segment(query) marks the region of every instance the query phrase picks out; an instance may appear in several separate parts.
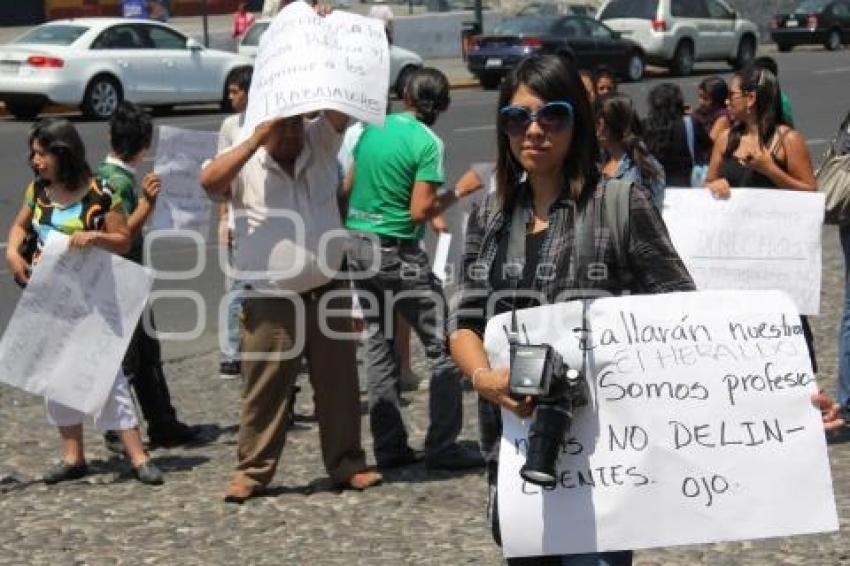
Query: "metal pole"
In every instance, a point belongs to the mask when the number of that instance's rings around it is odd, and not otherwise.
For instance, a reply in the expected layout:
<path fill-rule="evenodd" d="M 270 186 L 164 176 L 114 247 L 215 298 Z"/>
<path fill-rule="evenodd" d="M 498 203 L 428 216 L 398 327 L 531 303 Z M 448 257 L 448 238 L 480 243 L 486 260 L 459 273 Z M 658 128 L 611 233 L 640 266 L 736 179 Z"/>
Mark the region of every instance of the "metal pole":
<path fill-rule="evenodd" d="M 413 13 L 413 0 L 408 0 L 409 14 L 410 15 L 414 14 Z"/>
<path fill-rule="evenodd" d="M 483 26 L 483 0 L 475 0 L 474 5 L 474 9 L 475 19 L 479 29 L 479 33 L 484 33 Z"/>
<path fill-rule="evenodd" d="M 203 27 L 204 43 L 205 47 L 209 49 L 209 37 L 208 14 L 208 0 L 202 0 L 201 4 L 202 6 Z"/>

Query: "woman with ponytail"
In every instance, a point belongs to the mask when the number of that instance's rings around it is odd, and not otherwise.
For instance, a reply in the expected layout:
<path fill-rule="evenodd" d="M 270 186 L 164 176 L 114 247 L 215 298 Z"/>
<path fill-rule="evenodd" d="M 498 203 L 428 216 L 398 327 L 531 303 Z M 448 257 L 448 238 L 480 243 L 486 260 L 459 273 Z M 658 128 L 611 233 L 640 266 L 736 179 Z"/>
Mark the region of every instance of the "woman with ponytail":
<path fill-rule="evenodd" d="M 393 350 L 394 322 L 399 315 L 416 331 L 426 349 L 432 371 L 430 383 L 430 423 L 424 446 L 426 463 L 429 468 L 456 470 L 483 466 L 482 457 L 456 443 L 462 424 L 462 391 L 459 371 L 448 356 L 441 321 L 445 319 L 446 304 L 441 286 L 431 270 L 431 261 L 420 245 L 426 221 L 434 217 L 460 197 L 478 188 L 437 191 L 445 181 L 443 141 L 429 128 L 449 106 L 449 83 L 444 74 L 437 69 L 425 68 L 416 72 L 405 88 L 403 112 L 388 115 L 383 127 L 367 125 L 354 150 L 354 161 L 348 173 L 351 188 L 346 225 L 354 233 L 355 243 L 348 262 L 369 331 L 367 355 L 370 424 L 374 440 L 375 459 L 379 468 L 393 468 L 415 463 L 420 459 L 419 453 L 410 447 L 400 408 L 398 361 Z"/>
<path fill-rule="evenodd" d="M 642 138 L 642 130 L 639 118 L 631 100 L 626 95 L 613 95 L 598 100 L 596 107 L 596 130 L 603 156 L 603 165 L 602 172 L 604 180 L 619 179 L 632 183 L 645 190 L 656 209 L 661 210 L 663 203 L 665 184 L 665 175 L 663 167 L 650 153 Z"/>

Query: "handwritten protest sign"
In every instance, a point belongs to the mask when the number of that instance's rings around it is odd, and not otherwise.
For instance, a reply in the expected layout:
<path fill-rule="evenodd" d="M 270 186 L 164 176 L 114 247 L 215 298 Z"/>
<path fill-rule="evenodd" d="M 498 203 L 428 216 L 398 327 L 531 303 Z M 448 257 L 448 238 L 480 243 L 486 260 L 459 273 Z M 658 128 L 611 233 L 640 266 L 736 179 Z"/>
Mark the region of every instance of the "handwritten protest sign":
<path fill-rule="evenodd" d="M 38 395 L 88 414 L 96 414 L 105 403 L 153 283 L 153 278 L 146 268 L 99 249 L 67 250 L 67 237 L 52 234 L 46 244 L 39 262 L 17 305 L 0 343 L 0 381 Z"/>
<path fill-rule="evenodd" d="M 783 290 L 791 296 L 802 314 L 819 314 L 821 278 L 821 230 L 824 212 L 824 194 L 770 189 L 733 189 L 730 199 L 715 199 L 708 190 L 668 189 L 665 195 L 664 219 L 673 242 L 700 290 L 719 289 Z"/>
<path fill-rule="evenodd" d="M 529 423 L 503 410 L 504 429 L 499 462 L 499 512 L 504 551 L 508 557 L 612 550 L 745 539 L 837 530 L 838 526 L 822 423 L 809 398 L 816 387 L 796 309 L 789 297 L 781 292 L 713 291 L 599 299 L 590 303 L 583 318 L 581 300 L 519 311 L 518 318 L 532 343 L 550 343 L 572 367 L 583 369 L 593 398 L 588 406 L 578 409 L 559 456 L 557 485 L 551 491 L 523 481 L 518 473 L 525 460 Z M 511 316 L 507 313 L 490 319 L 484 338 L 492 367 L 509 366 L 509 349 L 503 328 Z"/>
<path fill-rule="evenodd" d="M 196 231 L 204 237 L 209 235 L 212 206 L 210 200 L 200 185 L 198 179 L 202 164 L 216 155 L 218 135 L 214 132 L 196 131 L 160 125 L 155 157 L 154 170 L 161 176 L 162 187 L 151 223 L 151 230 L 172 229 Z"/>
<path fill-rule="evenodd" d="M 250 91 L 243 134 L 246 138 L 259 123 L 267 119 L 290 116 L 326 109 L 337 110 L 367 122 L 382 125 L 385 117 L 389 77 L 389 53 L 385 30 L 381 21 L 337 10 L 327 17 L 319 17 L 309 5 L 303 2 L 293 2 L 280 11 L 260 40 Z"/>

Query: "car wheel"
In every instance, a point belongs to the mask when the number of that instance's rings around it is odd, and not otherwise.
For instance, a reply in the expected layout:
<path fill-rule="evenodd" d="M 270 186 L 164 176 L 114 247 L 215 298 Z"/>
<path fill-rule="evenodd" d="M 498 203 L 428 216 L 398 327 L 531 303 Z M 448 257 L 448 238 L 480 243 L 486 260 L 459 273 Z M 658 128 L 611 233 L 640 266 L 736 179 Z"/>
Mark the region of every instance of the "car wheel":
<path fill-rule="evenodd" d="M 493 90 L 498 88 L 500 83 L 502 79 L 501 75 L 495 74 L 483 74 L 479 76 L 479 81 L 483 89 L 488 90 Z"/>
<path fill-rule="evenodd" d="M 784 43 L 777 43 L 777 48 L 779 52 L 790 52 L 793 47 L 793 45 L 792 44 Z"/>
<path fill-rule="evenodd" d="M 122 94 L 121 87 L 115 79 L 109 76 L 101 75 L 91 80 L 85 92 L 82 107 L 83 112 L 87 116 L 98 119 L 107 119 L 114 113 L 122 99 Z"/>
<path fill-rule="evenodd" d="M 399 99 L 402 99 L 404 95 L 404 91 L 410 79 L 419 68 L 409 64 L 400 71 L 393 87 L 394 92 Z"/>
<path fill-rule="evenodd" d="M 741 40 L 738 46 L 736 57 L 732 66 L 736 69 L 740 69 L 747 66 L 754 60 L 756 52 L 756 44 L 754 39 L 749 36 L 745 36 Z"/>
<path fill-rule="evenodd" d="M 640 81 L 643 77 L 645 69 L 645 62 L 643 57 L 639 52 L 634 52 L 629 56 L 626 75 L 628 81 L 633 82 Z"/>
<path fill-rule="evenodd" d="M 828 50 L 833 51 L 837 50 L 841 48 L 841 37 L 839 31 L 832 29 L 829 33 L 825 42 L 825 48 Z"/>
<path fill-rule="evenodd" d="M 681 41 L 677 47 L 672 61 L 671 70 L 675 75 L 684 76 L 691 74 L 694 64 L 694 55 L 693 44 L 689 41 Z"/>
<path fill-rule="evenodd" d="M 15 103 L 6 103 L 6 107 L 9 113 L 17 119 L 20 120 L 33 120 L 39 115 L 43 108 L 43 106 L 39 104 Z"/>

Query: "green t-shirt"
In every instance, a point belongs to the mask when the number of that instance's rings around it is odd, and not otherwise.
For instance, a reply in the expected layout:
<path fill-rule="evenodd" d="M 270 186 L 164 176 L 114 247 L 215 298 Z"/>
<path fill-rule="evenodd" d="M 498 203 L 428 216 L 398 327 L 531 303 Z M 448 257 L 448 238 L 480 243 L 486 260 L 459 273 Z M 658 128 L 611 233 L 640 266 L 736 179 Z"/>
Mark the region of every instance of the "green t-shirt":
<path fill-rule="evenodd" d="M 138 204 L 138 195 L 136 191 L 136 181 L 133 173 L 118 165 L 107 161 L 101 161 L 96 172 L 96 177 L 106 181 L 115 193 L 117 194 L 124 205 L 126 214 L 129 215 L 134 212 Z"/>
<path fill-rule="evenodd" d="M 420 122 L 411 114 L 407 112 L 388 115 L 383 127 L 367 126 L 354 151 L 354 181 L 346 223 L 347 228 L 392 237 L 407 239 L 421 239 L 425 228 L 411 220 L 409 209 L 414 182 L 420 181 L 442 184 L 445 179 L 443 160 L 444 143 L 430 128 Z"/>

